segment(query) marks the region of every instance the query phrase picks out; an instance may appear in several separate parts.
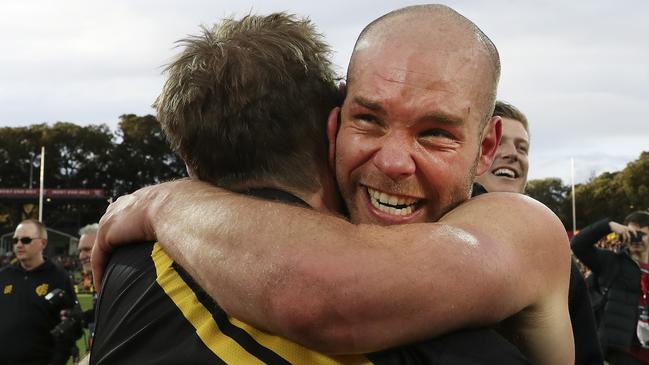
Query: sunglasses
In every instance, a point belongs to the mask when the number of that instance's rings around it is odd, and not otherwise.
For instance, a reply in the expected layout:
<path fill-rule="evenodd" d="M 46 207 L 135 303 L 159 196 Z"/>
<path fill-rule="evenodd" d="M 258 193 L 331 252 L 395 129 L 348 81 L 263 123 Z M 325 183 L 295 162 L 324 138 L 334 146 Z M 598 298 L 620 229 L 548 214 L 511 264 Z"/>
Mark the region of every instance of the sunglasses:
<path fill-rule="evenodd" d="M 17 238 L 19 237 L 14 237 L 13 239 L 13 243 L 16 244 L 19 242 L 20 242 L 23 244 L 30 244 L 33 240 L 37 239 L 41 239 L 38 237 L 34 238 L 28 237 L 23 237 Z"/>

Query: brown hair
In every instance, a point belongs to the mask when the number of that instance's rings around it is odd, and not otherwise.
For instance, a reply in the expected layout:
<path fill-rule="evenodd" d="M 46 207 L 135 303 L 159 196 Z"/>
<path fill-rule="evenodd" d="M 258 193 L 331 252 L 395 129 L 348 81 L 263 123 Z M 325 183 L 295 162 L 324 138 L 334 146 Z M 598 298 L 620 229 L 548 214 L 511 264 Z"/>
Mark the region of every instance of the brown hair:
<path fill-rule="evenodd" d="M 643 211 L 635 211 L 626 216 L 624 223 L 626 225 L 633 223 L 639 226 L 640 227 L 649 227 L 649 212 Z"/>
<path fill-rule="evenodd" d="M 529 135 L 528 122 L 526 116 L 519 109 L 512 105 L 506 102 L 497 99 L 494 111 L 492 116 L 499 116 L 503 118 L 513 119 L 520 122 Z"/>
<path fill-rule="evenodd" d="M 276 13 L 266 16 L 247 15 L 240 20 L 226 19 L 210 29 L 202 28 L 202 34 L 178 41 L 184 48 L 180 55 L 166 69 L 168 78 L 155 104 L 160 122 L 170 144 L 181 156 L 197 178 L 225 187 L 245 181 L 270 179 L 294 187 L 314 192 L 318 187 L 316 162 L 326 165 L 326 119 L 330 110 L 340 104 L 341 98 L 337 86 L 337 79 L 331 67 L 330 49 L 309 20 L 284 13 Z"/>

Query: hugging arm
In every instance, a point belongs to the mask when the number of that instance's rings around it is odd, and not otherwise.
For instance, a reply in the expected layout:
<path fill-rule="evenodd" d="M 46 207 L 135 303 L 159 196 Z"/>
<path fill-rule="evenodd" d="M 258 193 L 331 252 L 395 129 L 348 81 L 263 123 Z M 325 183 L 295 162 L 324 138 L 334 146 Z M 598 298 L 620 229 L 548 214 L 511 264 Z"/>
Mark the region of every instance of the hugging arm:
<path fill-rule="evenodd" d="M 553 343 L 556 363 L 570 363 L 572 337 L 567 312 L 567 293 L 570 264 L 569 247 L 560 223 L 544 206 L 517 194 L 492 194 L 473 199 L 457 208 L 437 223 L 417 224 L 386 227 L 350 224 L 345 220 L 306 209 L 240 196 L 200 182 L 184 180 L 144 189 L 118 200 L 103 217 L 93 257 L 93 272 L 99 269 L 112 244 L 156 237 L 167 252 L 230 314 L 257 327 L 283 336 L 317 350 L 337 353 L 368 352 L 434 336 L 460 328 L 496 323 L 515 314 L 530 331 L 521 334 L 543 339 L 530 347 L 545 347 L 547 340 Z M 544 357 L 531 349 L 526 349 L 532 358 Z M 536 336 L 540 330 L 546 335 Z"/>

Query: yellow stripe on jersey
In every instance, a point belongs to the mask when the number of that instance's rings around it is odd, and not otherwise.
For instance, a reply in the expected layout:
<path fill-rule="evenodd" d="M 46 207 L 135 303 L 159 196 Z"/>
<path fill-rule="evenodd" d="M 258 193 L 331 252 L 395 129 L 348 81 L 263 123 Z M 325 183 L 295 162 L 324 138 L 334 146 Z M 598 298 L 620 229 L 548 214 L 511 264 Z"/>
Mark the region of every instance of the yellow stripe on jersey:
<path fill-rule="evenodd" d="M 330 356 L 310 350 L 298 344 L 277 336 L 266 333 L 255 328 L 232 317 L 228 317 L 232 324 L 239 327 L 251 335 L 258 343 L 271 350 L 292 364 L 307 364 L 330 365 L 368 365 L 373 364 L 365 356 L 359 355 L 348 355 Z"/>
<path fill-rule="evenodd" d="M 230 337 L 222 333 L 210 313 L 200 302 L 193 291 L 184 281 L 173 267 L 171 258 L 162 250 L 158 243 L 156 243 L 151 254 L 156 270 L 158 283 L 196 330 L 197 335 L 210 350 L 227 364 L 265 364 L 256 357 L 249 353 Z"/>
<path fill-rule="evenodd" d="M 158 243 L 155 243 L 151 256 L 155 264 L 158 283 L 181 311 L 185 317 L 197 330 L 197 334 L 206 346 L 216 355 L 228 364 L 263 364 L 260 360 L 245 350 L 240 344 L 221 332 L 212 315 L 200 302 L 193 291 L 184 281 L 173 267 L 173 261 L 162 249 Z M 260 331 L 232 317 L 228 317 L 231 323 L 245 331 L 258 343 L 272 351 L 292 364 L 333 365 L 369 365 L 373 364 L 365 356 L 359 355 L 329 356 L 311 350 L 283 338 Z"/>

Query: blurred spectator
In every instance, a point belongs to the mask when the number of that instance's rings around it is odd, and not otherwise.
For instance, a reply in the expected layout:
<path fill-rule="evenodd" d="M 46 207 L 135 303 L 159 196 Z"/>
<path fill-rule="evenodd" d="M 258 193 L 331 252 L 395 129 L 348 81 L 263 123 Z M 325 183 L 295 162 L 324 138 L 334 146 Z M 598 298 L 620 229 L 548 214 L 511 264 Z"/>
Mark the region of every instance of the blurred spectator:
<path fill-rule="evenodd" d="M 90 259 L 92 250 L 98 229 L 98 223 L 94 223 L 82 227 L 79 231 L 80 237 L 78 245 L 79 257 L 79 261 L 82 267 L 82 286 L 88 288 L 92 291 L 93 285 L 92 281 L 91 264 Z M 93 294 L 92 308 L 83 312 L 83 316 L 84 326 L 88 328 L 90 333 L 87 345 L 87 349 L 91 347 L 95 326 L 94 320 L 95 306 L 97 299 L 96 293 Z"/>
<path fill-rule="evenodd" d="M 598 331 L 601 344 L 607 359 L 611 365 L 628 364 L 649 364 L 649 302 L 647 295 L 649 284 L 649 212 L 638 211 L 627 216 L 623 225 L 606 218 L 588 226 L 573 238 L 572 243 L 573 252 L 592 272 L 594 285 L 598 286 L 604 298 Z M 607 241 L 599 243 L 607 248 L 597 248 L 595 245 L 611 233 L 617 233 L 621 244 Z M 610 249 L 619 244 L 617 251 Z"/>
<path fill-rule="evenodd" d="M 78 243 L 79 259 L 84 273 L 91 273 L 91 268 L 90 259 L 93 245 L 95 240 L 98 227 L 98 223 L 94 223 L 82 227 L 79 231 L 80 238 Z"/>
<path fill-rule="evenodd" d="M 16 228 L 13 239 L 13 250 L 17 259 L 16 263 L 0 269 L 0 286 L 3 291 L 0 297 L 0 342 L 2 346 L 0 353 L 0 364 L 6 365 L 21 364 L 37 365 L 41 364 L 64 365 L 70 356 L 75 337 L 74 331 L 62 332 L 55 336 L 51 331 L 56 328 L 60 321 L 59 313 L 61 309 L 72 307 L 77 300 L 67 273 L 42 255 L 47 243 L 47 232 L 43 224 L 34 220 L 27 220 L 20 223 Z M 68 305 L 59 305 L 66 298 Z M 62 295 L 52 295 L 57 291 Z"/>

